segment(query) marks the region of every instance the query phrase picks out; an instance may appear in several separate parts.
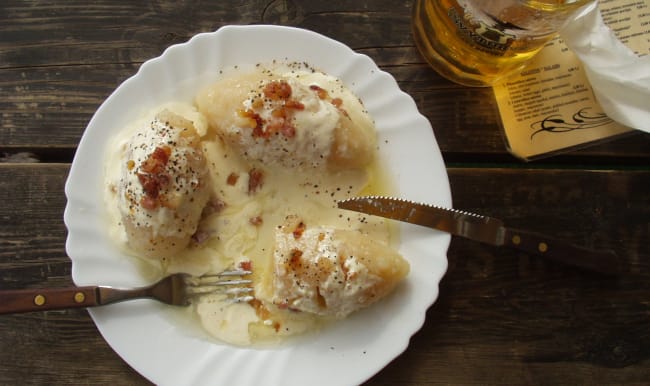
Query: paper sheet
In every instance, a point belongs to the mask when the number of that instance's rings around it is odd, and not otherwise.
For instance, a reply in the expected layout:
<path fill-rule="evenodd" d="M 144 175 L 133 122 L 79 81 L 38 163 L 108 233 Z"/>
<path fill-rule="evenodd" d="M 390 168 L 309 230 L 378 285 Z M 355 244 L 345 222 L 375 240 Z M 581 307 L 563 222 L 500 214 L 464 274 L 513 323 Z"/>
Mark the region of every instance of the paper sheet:
<path fill-rule="evenodd" d="M 567 150 L 624 134 L 633 130 L 613 120 L 616 114 L 607 115 L 598 101 L 584 65 L 576 54 L 570 50 L 562 38 L 557 38 L 551 42 L 520 72 L 493 87 L 501 118 L 506 144 L 514 155 L 523 159 L 531 159 Z M 602 19 L 620 40 L 631 50 L 630 55 L 635 58 L 641 56 L 645 60 L 650 60 L 650 0 L 602 0 L 599 4 Z M 633 76 L 650 75 L 650 67 L 643 64 L 632 63 L 641 73 Z M 580 55 L 585 55 L 585 47 L 592 43 L 593 37 L 587 37 L 581 47 Z M 650 97 L 645 106 L 643 101 L 639 110 L 643 113 L 650 113 Z M 637 122 L 648 123 L 641 117 L 637 117 Z M 618 114 L 619 119 L 629 114 Z M 603 92 L 602 86 L 598 91 Z"/>

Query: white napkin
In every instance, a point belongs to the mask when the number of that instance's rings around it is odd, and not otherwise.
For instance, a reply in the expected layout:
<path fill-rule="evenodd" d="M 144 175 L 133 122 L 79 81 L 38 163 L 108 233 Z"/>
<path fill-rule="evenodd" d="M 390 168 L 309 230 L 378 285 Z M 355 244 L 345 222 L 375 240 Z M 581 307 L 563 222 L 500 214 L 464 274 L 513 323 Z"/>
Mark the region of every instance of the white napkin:
<path fill-rule="evenodd" d="M 628 127 L 650 132 L 650 56 L 639 57 L 630 49 L 617 39 L 612 30 L 605 25 L 595 1 L 578 12 L 574 19 L 567 23 L 559 33 L 567 45 L 581 60 L 586 73 L 598 101 L 606 114 L 612 119 Z"/>

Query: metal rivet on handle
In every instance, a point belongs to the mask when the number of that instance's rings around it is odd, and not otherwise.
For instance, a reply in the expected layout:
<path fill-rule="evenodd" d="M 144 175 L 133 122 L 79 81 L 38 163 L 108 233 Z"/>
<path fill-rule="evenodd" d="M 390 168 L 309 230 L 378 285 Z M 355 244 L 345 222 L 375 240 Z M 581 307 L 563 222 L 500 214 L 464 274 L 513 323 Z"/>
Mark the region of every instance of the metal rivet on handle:
<path fill-rule="evenodd" d="M 538 245 L 538 250 L 541 252 L 546 252 L 548 249 L 548 245 L 546 243 L 542 242 L 541 241 Z"/>
<path fill-rule="evenodd" d="M 83 292 L 76 292 L 74 296 L 74 301 L 77 303 L 83 303 L 85 299 L 85 296 Z"/>
<path fill-rule="evenodd" d="M 41 305 L 45 304 L 46 300 L 45 296 L 39 294 L 34 297 L 34 304 L 38 306 L 43 306 Z"/>

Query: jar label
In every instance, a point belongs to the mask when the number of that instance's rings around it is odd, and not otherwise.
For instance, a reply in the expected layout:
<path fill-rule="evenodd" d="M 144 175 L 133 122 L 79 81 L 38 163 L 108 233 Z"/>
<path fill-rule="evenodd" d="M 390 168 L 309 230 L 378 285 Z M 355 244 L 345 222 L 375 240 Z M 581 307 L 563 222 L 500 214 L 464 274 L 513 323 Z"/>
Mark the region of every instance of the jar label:
<path fill-rule="evenodd" d="M 483 52 L 497 56 L 503 56 L 515 40 L 516 36 L 512 34 L 508 33 L 503 30 L 489 25 L 483 21 L 475 18 L 465 18 L 459 14 L 456 8 L 453 7 L 448 9 L 448 15 L 457 27 L 458 35 L 469 44 Z"/>

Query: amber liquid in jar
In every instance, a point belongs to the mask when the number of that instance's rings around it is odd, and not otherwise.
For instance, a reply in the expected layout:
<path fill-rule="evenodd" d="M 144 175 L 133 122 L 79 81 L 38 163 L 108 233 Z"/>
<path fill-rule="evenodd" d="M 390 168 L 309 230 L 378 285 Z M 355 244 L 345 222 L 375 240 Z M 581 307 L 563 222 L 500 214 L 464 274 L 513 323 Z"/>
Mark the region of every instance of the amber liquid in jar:
<path fill-rule="evenodd" d="M 547 42 L 556 36 L 563 23 L 579 8 L 593 0 L 416 0 L 413 13 L 413 27 L 414 39 L 418 48 L 425 59 L 437 72 L 454 82 L 470 86 L 488 86 L 523 67 Z"/>

